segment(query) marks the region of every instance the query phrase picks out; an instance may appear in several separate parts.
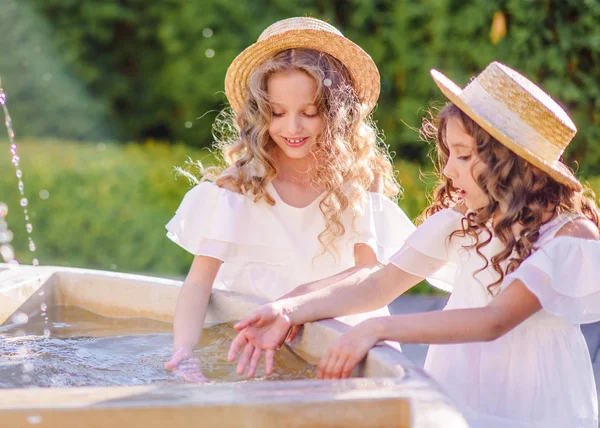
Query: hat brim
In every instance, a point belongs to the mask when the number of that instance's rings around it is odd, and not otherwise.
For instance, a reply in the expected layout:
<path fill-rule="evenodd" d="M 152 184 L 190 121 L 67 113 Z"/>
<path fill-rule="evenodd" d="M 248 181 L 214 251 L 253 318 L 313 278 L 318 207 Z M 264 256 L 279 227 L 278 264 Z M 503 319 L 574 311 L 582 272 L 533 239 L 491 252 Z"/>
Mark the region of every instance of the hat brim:
<path fill-rule="evenodd" d="M 582 189 L 581 183 L 573 174 L 569 168 L 560 161 L 549 163 L 532 152 L 528 150 L 514 141 L 501 131 L 498 126 L 494 125 L 493 120 L 480 114 L 470 106 L 460 97 L 462 89 L 439 71 L 432 69 L 431 76 L 444 95 L 454 104 L 472 119 L 487 132 L 513 152 L 548 174 L 558 182 L 578 191 Z"/>
<path fill-rule="evenodd" d="M 258 66 L 278 52 L 289 49 L 298 48 L 312 49 L 326 53 L 339 60 L 348 70 L 353 80 L 354 87 L 359 98 L 371 111 L 377 102 L 380 91 L 380 77 L 379 72 L 372 58 L 361 48 L 346 37 L 321 30 L 307 29 L 300 30 L 290 30 L 283 33 L 274 35 L 251 45 L 236 57 L 228 69 L 225 80 L 225 93 L 234 111 L 239 112 L 246 100 L 248 83 L 252 73 Z"/>

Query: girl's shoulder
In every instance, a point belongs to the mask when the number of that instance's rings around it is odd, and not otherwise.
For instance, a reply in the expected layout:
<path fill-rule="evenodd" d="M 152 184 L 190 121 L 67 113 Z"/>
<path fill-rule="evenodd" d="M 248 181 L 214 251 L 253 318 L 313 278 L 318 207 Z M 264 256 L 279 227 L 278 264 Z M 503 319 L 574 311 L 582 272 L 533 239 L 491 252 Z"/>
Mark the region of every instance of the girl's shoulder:
<path fill-rule="evenodd" d="M 596 240 L 600 239 L 600 232 L 598 227 L 590 220 L 580 214 L 572 213 L 562 213 L 557 215 L 549 221 L 540 227 L 540 235 L 536 246 L 540 248 L 544 247 L 554 242 L 553 246 L 559 241 L 572 240 L 576 243 L 580 240 Z"/>
<path fill-rule="evenodd" d="M 565 318 L 575 324 L 600 321 L 600 284 L 597 280 L 600 276 L 600 238 L 598 229 L 593 222 L 575 214 L 561 214 L 544 225 L 537 248 L 516 270 L 505 277 L 501 288 L 506 288 L 516 280 L 520 280 L 540 301 L 545 310 Z"/>
<path fill-rule="evenodd" d="M 587 239 L 596 240 L 600 239 L 600 231 L 592 221 L 583 217 L 578 217 L 570 221 L 569 221 L 560 227 L 554 236 L 558 237 L 562 236 L 567 237 Z"/>
<path fill-rule="evenodd" d="M 220 182 L 218 187 L 228 190 L 228 191 L 242 195 L 241 189 L 236 185 L 234 181 L 234 177 L 237 176 L 238 169 L 234 164 L 221 172 L 218 177 Z M 217 185 L 216 183 L 213 184 Z"/>

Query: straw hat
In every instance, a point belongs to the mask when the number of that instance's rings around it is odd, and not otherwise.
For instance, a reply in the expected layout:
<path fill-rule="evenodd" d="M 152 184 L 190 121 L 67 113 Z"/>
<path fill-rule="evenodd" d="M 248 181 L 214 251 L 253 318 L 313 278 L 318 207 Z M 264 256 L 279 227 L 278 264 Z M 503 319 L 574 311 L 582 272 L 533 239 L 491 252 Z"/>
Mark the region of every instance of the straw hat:
<path fill-rule="evenodd" d="M 431 70 L 432 77 L 446 97 L 495 138 L 516 154 L 547 173 L 557 181 L 577 190 L 581 190 L 581 184 L 568 167 L 563 164 L 560 158 L 577 131 L 576 127 L 565 111 L 547 94 L 532 82 L 514 70 L 498 62 L 493 62 L 463 89 L 462 89 L 437 70 Z"/>
<path fill-rule="evenodd" d="M 345 37 L 333 26 L 323 21 L 314 18 L 298 17 L 279 21 L 266 28 L 256 42 L 236 57 L 228 69 L 225 80 L 225 93 L 234 111 L 240 111 L 246 99 L 249 79 L 253 71 L 263 62 L 278 52 L 294 48 L 301 48 L 312 49 L 326 53 L 341 61 L 348 70 L 353 80 L 354 87 L 360 100 L 367 105 L 370 112 L 376 103 L 380 90 L 380 76 L 377 68 L 371 57 L 360 47 Z"/>

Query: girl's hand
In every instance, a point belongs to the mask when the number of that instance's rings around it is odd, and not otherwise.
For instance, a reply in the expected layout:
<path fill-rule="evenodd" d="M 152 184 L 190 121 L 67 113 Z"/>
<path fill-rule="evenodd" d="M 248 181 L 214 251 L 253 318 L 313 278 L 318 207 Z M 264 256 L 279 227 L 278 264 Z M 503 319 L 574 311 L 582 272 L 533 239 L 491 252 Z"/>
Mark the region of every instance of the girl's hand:
<path fill-rule="evenodd" d="M 195 356 L 192 350 L 187 348 L 180 348 L 173 353 L 171 358 L 165 365 L 165 369 L 172 371 L 176 375 L 181 377 L 188 382 L 199 383 L 207 383 L 208 379 L 202 374 L 200 367 L 200 362 L 199 358 Z"/>
<path fill-rule="evenodd" d="M 252 377 L 259 360 L 263 351 L 267 351 L 265 354 L 265 370 L 267 375 L 271 375 L 273 366 L 274 351 L 281 347 L 289 333 L 291 328 L 291 321 L 276 301 L 258 308 L 248 317 L 236 324 L 234 328 L 240 332 L 232 342 L 228 356 L 228 361 L 234 361 L 243 348 L 238 365 L 237 371 L 239 375 L 245 371 L 245 368 L 249 363 L 250 369 L 247 376 Z"/>
<path fill-rule="evenodd" d="M 368 352 L 379 340 L 374 332 L 373 325 L 377 318 L 364 321 L 351 329 L 344 334 L 328 349 L 318 365 L 317 376 L 318 379 L 329 379 L 348 378 L 358 363 L 366 356 Z"/>

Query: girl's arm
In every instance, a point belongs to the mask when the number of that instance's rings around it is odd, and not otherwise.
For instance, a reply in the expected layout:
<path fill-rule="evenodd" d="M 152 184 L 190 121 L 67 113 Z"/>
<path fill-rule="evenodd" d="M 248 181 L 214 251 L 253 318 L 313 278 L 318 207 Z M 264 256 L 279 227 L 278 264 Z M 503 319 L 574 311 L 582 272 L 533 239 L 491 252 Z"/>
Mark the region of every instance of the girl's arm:
<path fill-rule="evenodd" d="M 348 377 L 356 365 L 364 358 L 371 347 L 381 340 L 390 340 L 405 343 L 457 343 L 491 341 L 501 337 L 541 309 L 541 304 L 535 295 L 520 281 L 516 280 L 511 286 L 501 292 L 486 307 L 440 311 L 376 318 L 365 321 L 347 332 L 326 353 L 319 364 L 318 378 L 331 378 Z"/>
<path fill-rule="evenodd" d="M 335 275 L 298 286 L 293 290 L 279 298 L 279 300 L 295 297 L 327 287 L 346 279 L 357 274 L 364 277 L 364 273 L 369 274 L 381 267 L 373 250 L 368 244 L 355 244 L 354 251 L 355 265 L 348 269 Z"/>
<path fill-rule="evenodd" d="M 378 309 L 386 305 L 421 281 L 423 277 L 412 275 L 398 268 L 391 263 L 378 270 L 362 269 L 354 274 L 326 288 L 321 289 L 294 298 L 281 300 L 277 302 L 283 314 L 288 316 L 293 326 L 321 319 L 366 312 Z"/>
<path fill-rule="evenodd" d="M 173 354 L 170 361 L 165 364 L 166 369 L 175 369 L 184 360 L 193 357 L 193 350 L 199 341 L 202 332 L 209 299 L 214 280 L 223 261 L 211 257 L 201 256 L 195 256 L 189 272 L 180 290 L 176 306 L 174 320 L 174 335 Z"/>
<path fill-rule="evenodd" d="M 321 319 L 371 311 L 383 307 L 424 278 L 410 274 L 390 264 L 369 275 L 369 270 L 363 269 L 330 286 L 300 296 L 269 303 L 254 310 L 252 314 L 236 324 L 234 328 L 240 332 L 231 345 L 228 358 L 231 362 L 236 358 L 240 351 L 244 350 L 239 360 L 237 372 L 242 373 L 249 364 L 249 378 L 253 375 L 260 356 L 260 350 L 266 350 L 267 354 L 265 359 L 267 375 L 272 367 L 273 350 L 281 346 L 291 326 Z M 259 350 L 254 353 L 254 346 Z"/>

